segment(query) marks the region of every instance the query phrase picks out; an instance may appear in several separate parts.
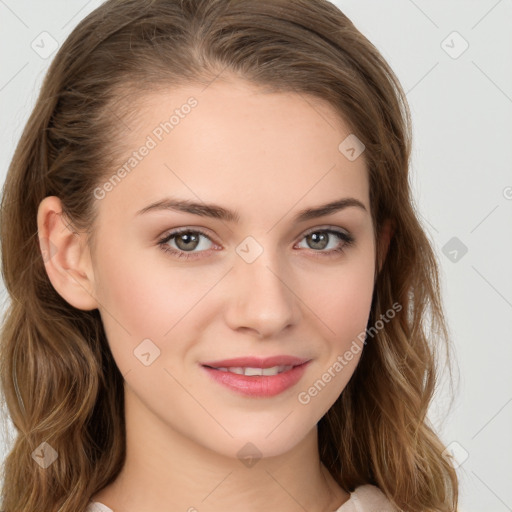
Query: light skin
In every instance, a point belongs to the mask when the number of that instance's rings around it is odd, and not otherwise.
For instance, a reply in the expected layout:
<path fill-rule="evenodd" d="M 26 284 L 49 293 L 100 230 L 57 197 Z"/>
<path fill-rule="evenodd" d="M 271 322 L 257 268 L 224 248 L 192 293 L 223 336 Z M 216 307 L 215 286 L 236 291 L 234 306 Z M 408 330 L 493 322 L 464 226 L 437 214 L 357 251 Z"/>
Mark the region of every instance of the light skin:
<path fill-rule="evenodd" d="M 364 155 L 351 162 L 337 147 L 352 132 L 331 107 L 321 100 L 292 93 L 265 93 L 238 78 L 214 81 L 208 88 L 192 85 L 147 96 L 137 121 L 126 134 L 128 146 L 136 151 L 159 124 L 193 95 L 199 104 L 168 134 L 150 151 L 125 178 L 98 201 L 97 246 L 92 252 L 83 233 L 74 233 L 67 223 L 57 196 L 46 197 L 40 204 L 37 220 L 40 240 L 51 240 L 56 253 L 44 263 L 49 277 L 58 294 L 79 310 L 99 309 L 111 350 L 124 379 L 127 435 L 127 460 L 118 479 L 92 497 L 118 512 L 221 511 L 242 509 L 248 512 L 268 510 L 322 512 L 336 509 L 349 499 L 319 460 L 316 424 L 341 394 L 361 357 L 361 351 L 307 404 L 299 402 L 298 393 L 307 391 L 367 327 L 374 285 L 376 248 L 370 211 L 368 178 Z M 235 392 L 210 379 L 199 363 L 240 356 L 271 356 L 286 354 L 311 360 L 300 382 L 275 397 L 249 397 Z M 170 210 L 136 213 L 153 202 L 170 197 L 220 205 L 239 214 L 239 223 Z M 356 198 L 365 208 L 350 206 L 327 215 L 297 223 L 296 213 L 343 198 Z M 182 227 L 204 231 L 195 245 L 181 236 L 166 242 L 169 249 L 196 256 L 189 260 L 164 252 L 157 242 L 172 230 Z M 133 353 L 145 338 L 159 348 L 161 354 L 147 366 Z M 253 238 L 264 251 L 250 264 L 236 250 L 248 236 Z M 252 467 L 243 463 L 237 453 L 250 441 L 262 456 Z M 328 228 L 350 233 L 355 241 L 350 245 L 324 230 Z M 387 224 L 380 237 L 386 252 L 390 234 Z M 308 232 L 324 235 L 324 245 L 308 236 Z M 344 251 L 325 255 L 340 246 Z"/>

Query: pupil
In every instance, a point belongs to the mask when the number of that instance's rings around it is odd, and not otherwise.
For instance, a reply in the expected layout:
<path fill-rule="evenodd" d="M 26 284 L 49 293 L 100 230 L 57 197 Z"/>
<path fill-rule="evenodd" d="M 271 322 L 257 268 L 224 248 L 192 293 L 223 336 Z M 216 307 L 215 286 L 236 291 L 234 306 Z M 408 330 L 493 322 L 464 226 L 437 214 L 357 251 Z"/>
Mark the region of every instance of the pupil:
<path fill-rule="evenodd" d="M 186 244 L 197 242 L 198 237 L 195 235 L 188 233 L 182 233 L 177 239 L 177 244 L 178 246 L 183 245 L 185 245 L 184 249 L 189 248 L 190 250 L 190 246 Z M 180 243 L 180 242 L 184 240 L 184 244 Z"/>
<path fill-rule="evenodd" d="M 327 236 L 325 233 L 317 234 L 319 233 L 314 233 L 308 236 L 312 237 L 311 238 L 313 242 L 313 244 L 320 244 L 320 247 L 316 247 L 314 248 L 319 248 L 321 249 L 325 247 L 325 243 Z"/>

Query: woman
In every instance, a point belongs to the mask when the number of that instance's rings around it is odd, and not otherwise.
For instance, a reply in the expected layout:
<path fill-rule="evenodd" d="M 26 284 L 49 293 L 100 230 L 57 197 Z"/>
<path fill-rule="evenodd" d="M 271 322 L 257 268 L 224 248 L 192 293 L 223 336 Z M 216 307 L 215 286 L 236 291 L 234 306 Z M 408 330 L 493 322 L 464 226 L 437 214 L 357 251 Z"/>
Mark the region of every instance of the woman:
<path fill-rule="evenodd" d="M 400 83 L 377 50 L 334 5 L 324 0 L 124 0 L 109 0 L 84 19 L 66 40 L 53 61 L 13 159 L 4 188 L 1 227 L 4 281 L 12 299 L 2 330 L 2 388 L 18 437 L 4 464 L 3 508 L 4 512 L 112 510 L 116 512 L 179 510 L 373 511 L 377 510 L 444 511 L 457 509 L 457 476 L 426 416 L 436 383 L 436 342 L 449 349 L 440 297 L 436 259 L 415 214 L 408 182 L 410 115 Z"/>

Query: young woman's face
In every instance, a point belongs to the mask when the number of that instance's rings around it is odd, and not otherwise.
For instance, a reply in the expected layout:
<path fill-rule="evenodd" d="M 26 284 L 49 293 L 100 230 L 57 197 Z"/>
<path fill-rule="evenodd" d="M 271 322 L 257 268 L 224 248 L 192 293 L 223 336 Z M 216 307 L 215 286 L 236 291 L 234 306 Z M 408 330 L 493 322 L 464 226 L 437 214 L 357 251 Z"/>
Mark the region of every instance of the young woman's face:
<path fill-rule="evenodd" d="M 141 422 L 154 424 L 219 453 L 233 457 L 250 441 L 264 457 L 286 452 L 306 437 L 344 389 L 360 358 L 374 288 L 375 252 L 367 170 L 352 137 L 339 147 L 351 133 L 329 106 L 310 97 L 288 93 L 264 93 L 242 81 L 222 82 L 218 80 L 205 89 L 189 86 L 147 98 L 136 122 L 128 125 L 126 169 L 94 191 L 98 207 L 97 246 L 93 259 L 94 291 L 113 355 L 125 381 L 126 396 Z M 259 376 L 239 375 L 245 368 L 278 367 L 279 375 Z M 346 206 L 324 211 L 322 215 L 303 213 L 340 200 L 347 201 Z M 171 207 L 171 201 L 198 205 L 193 207 Z M 221 362 L 227 359 L 253 357 L 255 361 Z M 227 371 L 205 367 L 206 362 L 213 367 L 231 368 Z M 262 358 L 276 358 L 262 365 Z"/>

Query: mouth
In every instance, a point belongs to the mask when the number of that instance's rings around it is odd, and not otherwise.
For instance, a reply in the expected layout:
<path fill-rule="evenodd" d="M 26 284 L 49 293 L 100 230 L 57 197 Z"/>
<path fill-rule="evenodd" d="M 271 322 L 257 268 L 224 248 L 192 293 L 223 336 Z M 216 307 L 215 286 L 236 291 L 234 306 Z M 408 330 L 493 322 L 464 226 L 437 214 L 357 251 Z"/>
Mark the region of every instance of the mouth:
<path fill-rule="evenodd" d="M 246 357 L 202 363 L 201 365 L 213 380 L 237 393 L 255 397 L 269 397 L 277 395 L 296 384 L 302 376 L 310 360 L 291 356 L 275 356 L 267 358 Z"/>
<path fill-rule="evenodd" d="M 206 365 L 206 367 L 216 370 L 226 372 L 232 373 L 240 375 L 251 376 L 271 376 L 279 374 L 292 369 L 295 366 L 288 365 L 274 366 L 269 368 L 249 367 L 217 367 L 219 368 L 211 367 Z"/>
<path fill-rule="evenodd" d="M 267 369 L 275 367 L 283 367 L 288 366 L 293 367 L 303 364 L 310 359 L 305 358 L 301 358 L 289 355 L 275 355 L 277 356 L 265 357 L 266 358 L 252 356 L 246 357 L 240 357 L 207 362 L 203 362 L 202 365 L 217 369 L 226 368 L 246 368 Z"/>

